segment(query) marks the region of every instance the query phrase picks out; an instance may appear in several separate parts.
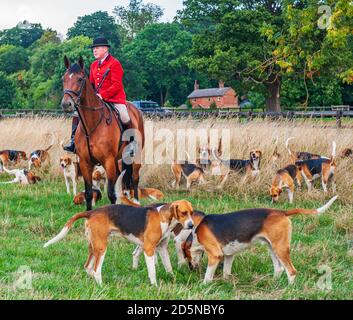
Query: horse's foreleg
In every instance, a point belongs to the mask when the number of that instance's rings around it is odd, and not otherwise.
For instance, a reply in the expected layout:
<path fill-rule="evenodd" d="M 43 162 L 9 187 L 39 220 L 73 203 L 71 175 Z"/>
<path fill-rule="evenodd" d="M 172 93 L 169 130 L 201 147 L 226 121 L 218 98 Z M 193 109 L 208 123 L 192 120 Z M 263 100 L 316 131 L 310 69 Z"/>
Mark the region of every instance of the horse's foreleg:
<path fill-rule="evenodd" d="M 92 200 L 93 198 L 92 181 L 93 165 L 86 163 L 85 163 L 81 161 L 80 164 L 80 170 L 81 170 L 85 185 L 85 196 L 87 211 L 92 210 Z"/>
<path fill-rule="evenodd" d="M 117 180 L 117 170 L 116 166 L 115 161 L 114 159 L 109 159 L 105 162 L 104 166 L 106 173 L 108 182 L 108 186 L 107 190 L 109 201 L 110 199 L 111 204 L 116 204 L 117 198 L 115 192 L 115 184 Z"/>

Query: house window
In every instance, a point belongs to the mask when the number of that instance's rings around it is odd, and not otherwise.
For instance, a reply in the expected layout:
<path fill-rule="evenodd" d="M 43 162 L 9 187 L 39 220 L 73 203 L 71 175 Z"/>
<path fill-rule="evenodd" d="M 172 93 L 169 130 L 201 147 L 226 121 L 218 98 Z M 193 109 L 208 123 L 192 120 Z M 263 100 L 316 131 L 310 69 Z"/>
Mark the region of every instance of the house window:
<path fill-rule="evenodd" d="M 219 103 L 221 101 L 221 97 L 218 97 L 217 100 Z"/>
<path fill-rule="evenodd" d="M 211 98 L 208 98 L 209 103 L 211 100 Z"/>
<path fill-rule="evenodd" d="M 194 99 L 194 102 L 196 102 L 196 99 Z"/>

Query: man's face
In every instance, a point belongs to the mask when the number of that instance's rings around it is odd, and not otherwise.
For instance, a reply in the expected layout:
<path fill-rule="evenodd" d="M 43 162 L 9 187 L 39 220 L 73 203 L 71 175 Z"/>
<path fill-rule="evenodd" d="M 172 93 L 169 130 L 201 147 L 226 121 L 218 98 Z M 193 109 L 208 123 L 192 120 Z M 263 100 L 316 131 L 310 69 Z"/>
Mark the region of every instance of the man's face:
<path fill-rule="evenodd" d="M 102 46 L 98 47 L 94 47 L 93 50 L 93 54 L 95 58 L 100 60 L 104 58 L 107 53 L 109 48 L 107 47 Z"/>

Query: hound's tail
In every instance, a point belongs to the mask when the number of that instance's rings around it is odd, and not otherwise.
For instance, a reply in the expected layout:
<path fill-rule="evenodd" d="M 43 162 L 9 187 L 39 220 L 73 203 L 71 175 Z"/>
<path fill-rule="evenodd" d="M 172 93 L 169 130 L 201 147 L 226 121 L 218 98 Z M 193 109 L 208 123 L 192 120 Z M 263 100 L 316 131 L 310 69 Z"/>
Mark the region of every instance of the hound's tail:
<path fill-rule="evenodd" d="M 286 217 L 287 216 L 290 216 L 302 214 L 309 215 L 315 215 L 315 214 L 319 215 L 323 213 L 329 209 L 333 203 L 337 200 L 338 196 L 334 196 L 330 201 L 320 208 L 316 209 L 317 210 L 298 209 L 290 210 L 285 212 Z"/>
<path fill-rule="evenodd" d="M 140 204 L 136 202 L 133 201 L 135 200 L 131 200 L 124 194 L 123 185 L 123 181 L 126 170 L 124 170 L 119 176 L 116 182 L 115 187 L 115 193 L 117 200 L 116 204 L 121 204 L 128 205 L 136 207 L 140 207 Z"/>
<path fill-rule="evenodd" d="M 53 146 L 55 141 L 55 137 L 52 133 L 51 136 L 52 134 L 52 140 L 48 148 L 45 149 L 46 152 L 50 150 Z"/>
<path fill-rule="evenodd" d="M 292 157 L 293 153 L 290 148 L 289 146 L 289 142 L 294 139 L 296 138 L 293 137 L 291 137 L 287 139 L 285 145 L 285 146 L 288 151 L 290 156 L 291 155 Z"/>
<path fill-rule="evenodd" d="M 45 150 L 46 152 L 50 150 L 53 146 L 53 144 L 52 144 L 47 148 Z"/>
<path fill-rule="evenodd" d="M 7 173 L 13 175 L 15 175 L 17 170 L 16 169 L 14 170 L 9 170 L 4 166 L 6 165 L 2 165 L 3 170 Z"/>
<path fill-rule="evenodd" d="M 336 150 L 337 146 L 335 141 L 333 141 L 332 144 L 333 148 L 331 157 L 330 161 L 331 159 L 331 163 L 332 165 L 334 161 L 336 156 Z"/>
<path fill-rule="evenodd" d="M 186 164 L 190 163 L 190 160 L 191 158 L 188 152 L 186 151 L 184 151 L 186 156 L 186 161 L 185 162 Z"/>
<path fill-rule="evenodd" d="M 216 154 L 216 150 L 214 147 L 212 150 L 212 155 L 214 158 L 215 159 L 220 162 L 222 162 L 222 159 Z"/>
<path fill-rule="evenodd" d="M 115 187 L 115 194 L 117 198 L 117 204 L 120 204 L 121 202 L 121 198 L 123 195 L 123 184 L 122 184 L 124 176 L 126 172 L 125 169 L 119 176 L 116 182 Z"/>
<path fill-rule="evenodd" d="M 83 219 L 85 219 L 89 218 L 91 213 L 89 212 L 84 212 L 75 215 L 66 223 L 64 227 L 59 234 L 52 239 L 46 243 L 44 244 L 44 248 L 61 240 L 67 235 L 70 230 L 72 226 L 77 220 L 85 218 Z"/>

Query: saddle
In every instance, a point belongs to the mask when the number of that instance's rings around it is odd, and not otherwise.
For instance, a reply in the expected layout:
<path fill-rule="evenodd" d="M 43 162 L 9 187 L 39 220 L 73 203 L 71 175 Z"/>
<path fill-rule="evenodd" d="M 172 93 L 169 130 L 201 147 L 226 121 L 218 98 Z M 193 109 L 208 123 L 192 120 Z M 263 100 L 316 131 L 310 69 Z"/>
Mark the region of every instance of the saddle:
<path fill-rule="evenodd" d="M 114 103 L 104 101 L 105 106 L 109 109 L 107 110 L 111 110 L 112 113 L 116 119 L 120 130 L 121 130 L 122 133 L 124 129 L 121 119 L 119 111 L 115 108 Z"/>
<path fill-rule="evenodd" d="M 114 103 L 106 102 L 104 101 L 105 104 L 109 111 L 110 109 L 112 113 L 116 119 L 121 133 L 122 133 L 123 133 L 125 128 L 120 116 L 119 110 L 115 108 Z M 134 146 L 127 150 L 126 149 L 126 153 L 131 157 L 134 157 L 136 154 L 135 146 Z M 123 144 L 122 138 L 122 134 L 120 136 L 119 146 L 119 150 L 122 146 Z M 133 137 L 130 138 L 130 143 L 134 141 Z M 124 154 L 123 157 L 124 159 Z"/>

